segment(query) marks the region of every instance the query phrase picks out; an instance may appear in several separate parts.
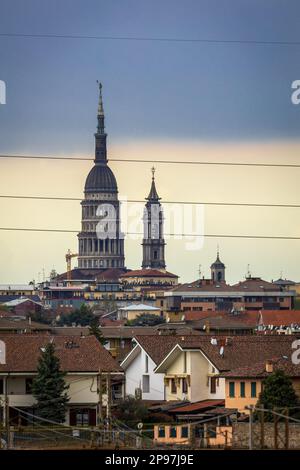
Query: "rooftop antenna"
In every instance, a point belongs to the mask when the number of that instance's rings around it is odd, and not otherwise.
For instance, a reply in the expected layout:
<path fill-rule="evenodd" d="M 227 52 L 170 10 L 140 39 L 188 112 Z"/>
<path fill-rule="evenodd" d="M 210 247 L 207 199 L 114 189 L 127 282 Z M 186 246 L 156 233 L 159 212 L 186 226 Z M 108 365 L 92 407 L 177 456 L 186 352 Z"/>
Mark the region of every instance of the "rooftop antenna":
<path fill-rule="evenodd" d="M 246 278 L 251 278 L 250 263 L 249 265 L 248 263 L 247 268 Z"/>
<path fill-rule="evenodd" d="M 202 272 L 201 269 L 201 265 L 200 263 L 198 269 L 199 279 L 201 279 Z"/>
<path fill-rule="evenodd" d="M 283 270 L 281 270 L 280 273 L 280 279 L 283 279 Z"/>

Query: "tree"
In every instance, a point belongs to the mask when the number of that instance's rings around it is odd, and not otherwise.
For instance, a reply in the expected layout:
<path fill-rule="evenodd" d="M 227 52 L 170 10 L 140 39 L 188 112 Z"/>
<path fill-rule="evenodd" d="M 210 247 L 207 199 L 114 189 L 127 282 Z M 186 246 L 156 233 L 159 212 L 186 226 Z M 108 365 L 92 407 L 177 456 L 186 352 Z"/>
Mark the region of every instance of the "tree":
<path fill-rule="evenodd" d="M 283 371 L 279 369 L 269 375 L 266 379 L 264 379 L 262 384 L 263 386 L 256 407 L 261 408 L 282 412 L 283 409 L 297 406 L 298 402 L 298 398 L 292 385 L 292 381 Z M 273 414 L 265 412 L 265 420 L 272 420 Z M 291 410 L 293 415 L 293 413 L 296 410 Z"/>
<path fill-rule="evenodd" d="M 55 348 L 53 343 L 48 343 L 42 351 L 38 364 L 37 371 L 37 375 L 34 379 L 32 385 L 32 392 L 37 402 L 36 407 L 37 415 L 45 419 L 60 423 L 65 422 L 66 405 L 69 400 L 66 390 L 70 387 L 65 382 L 64 378 L 66 373 L 60 370 L 60 362 L 55 353 Z"/>
<path fill-rule="evenodd" d="M 85 304 L 82 304 L 79 308 L 68 314 L 62 314 L 59 321 L 58 322 L 59 325 L 64 325 L 71 326 L 74 322 L 75 324 L 79 324 L 82 326 L 86 326 L 90 324 L 94 319 L 95 317 L 90 307 Z"/>
<path fill-rule="evenodd" d="M 152 314 L 143 314 L 139 315 L 133 320 L 128 321 L 127 324 L 133 326 L 152 326 L 160 324 L 165 323 L 165 321 L 164 317 Z"/>
<path fill-rule="evenodd" d="M 95 318 L 90 322 L 89 329 L 89 335 L 94 335 L 99 342 L 100 343 L 104 346 L 107 342 L 107 341 L 104 337 L 102 332 L 99 326 L 99 322 L 97 318 Z"/>
<path fill-rule="evenodd" d="M 129 424 L 133 426 L 142 421 L 146 421 L 149 417 L 149 413 L 147 408 L 145 404 L 140 400 L 132 396 L 128 396 L 120 402 L 118 402 L 118 406 L 115 412 L 115 414 L 118 419 L 126 424 Z"/>

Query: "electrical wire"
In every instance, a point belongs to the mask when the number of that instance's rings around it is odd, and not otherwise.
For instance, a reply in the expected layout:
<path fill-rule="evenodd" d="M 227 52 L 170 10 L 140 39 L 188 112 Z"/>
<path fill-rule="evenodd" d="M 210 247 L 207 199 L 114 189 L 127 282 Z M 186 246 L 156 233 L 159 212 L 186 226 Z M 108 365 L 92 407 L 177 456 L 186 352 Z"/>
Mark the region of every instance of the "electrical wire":
<path fill-rule="evenodd" d="M 108 160 L 111 162 L 128 163 L 148 163 L 152 164 L 156 163 L 161 164 L 172 164 L 195 165 L 202 165 L 225 166 L 257 167 L 263 167 L 270 168 L 268 167 L 281 168 L 300 168 L 300 164 L 292 164 L 270 163 L 261 163 L 239 162 L 224 162 L 202 161 L 176 160 L 140 159 L 132 159 L 124 158 L 126 159 L 116 158 L 109 158 Z M 22 155 L 14 155 L 0 154 L 0 158 L 23 159 L 55 160 L 84 161 L 94 161 L 94 158 L 71 157 L 53 156 L 44 156 Z"/>
<path fill-rule="evenodd" d="M 225 45 L 242 45 L 285 46 L 300 46 L 300 41 L 267 40 L 234 39 L 201 38 L 183 38 L 169 37 L 133 36 L 87 35 L 72 34 L 38 33 L 35 34 L 31 33 L 17 33 L 1 32 L 0 37 L 13 38 L 47 39 L 74 39 L 110 41 L 144 42 L 176 43 L 212 44 Z"/>
<path fill-rule="evenodd" d="M 231 206 L 254 207 L 263 207 L 286 208 L 300 208 L 300 204 L 282 204 L 260 203 L 243 203 L 221 202 L 214 202 L 180 201 L 172 201 L 164 200 L 161 204 L 169 204 L 192 205 L 197 205 L 220 206 Z M 66 197 L 44 196 L 35 196 L 13 195 L 0 195 L 0 198 L 7 199 L 42 200 L 65 201 L 82 201 L 84 198 L 74 197 Z M 131 199 L 119 199 L 119 202 L 123 203 L 145 203 L 145 200 Z"/>
<path fill-rule="evenodd" d="M 283 236 L 261 235 L 250 235 L 218 234 L 209 234 L 187 233 L 165 233 L 164 236 L 175 237 L 186 237 L 191 238 L 195 237 L 212 238 L 223 238 L 246 239 L 255 239 L 278 240 L 300 240 L 300 236 Z M 81 230 L 55 229 L 32 228 L 16 227 L 0 227 L 0 231 L 14 231 L 37 232 L 65 233 L 79 233 Z M 123 232 L 124 235 L 144 236 L 142 232 Z"/>

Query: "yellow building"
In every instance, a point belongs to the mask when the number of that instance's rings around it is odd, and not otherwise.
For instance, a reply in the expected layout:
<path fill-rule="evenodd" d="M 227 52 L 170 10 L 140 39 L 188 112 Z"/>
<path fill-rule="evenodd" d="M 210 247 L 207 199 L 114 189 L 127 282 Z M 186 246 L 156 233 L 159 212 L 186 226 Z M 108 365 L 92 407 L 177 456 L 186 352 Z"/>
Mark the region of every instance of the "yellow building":
<path fill-rule="evenodd" d="M 144 304 L 132 304 L 128 306 L 120 308 L 118 311 L 118 320 L 124 320 L 129 321 L 134 320 L 138 317 L 142 315 L 146 315 L 151 314 L 151 315 L 160 316 L 161 313 L 159 308 Z"/>
<path fill-rule="evenodd" d="M 231 409 L 236 409 L 240 412 L 245 413 L 249 413 L 249 407 L 254 407 L 258 401 L 263 385 L 263 380 L 277 370 L 283 370 L 292 380 L 293 386 L 297 395 L 300 397 L 300 366 L 292 363 L 290 358 L 286 359 L 282 357 L 271 361 L 267 361 L 247 366 L 234 369 L 229 372 L 223 374 L 220 376 L 225 377 L 225 407 Z"/>

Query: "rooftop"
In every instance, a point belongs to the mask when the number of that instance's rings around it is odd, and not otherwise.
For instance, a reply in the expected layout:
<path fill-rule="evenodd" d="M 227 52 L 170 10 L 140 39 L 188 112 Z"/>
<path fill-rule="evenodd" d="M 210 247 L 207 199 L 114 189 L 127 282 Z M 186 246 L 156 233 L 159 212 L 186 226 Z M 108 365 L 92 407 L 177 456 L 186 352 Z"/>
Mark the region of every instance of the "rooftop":
<path fill-rule="evenodd" d="M 74 336 L 30 335 L 12 335 L 4 334 L 0 336 L 0 341 L 4 341 L 6 348 L 6 364 L 0 364 L 0 373 L 11 372 L 36 372 L 38 361 L 42 350 L 50 341 L 54 343 L 56 356 L 60 359 L 61 369 L 67 372 L 98 372 L 99 368 L 105 372 L 120 372 L 121 368 L 106 349 L 100 344 L 94 336 L 81 337 L 74 339 Z"/>
<path fill-rule="evenodd" d="M 171 278 L 178 278 L 178 276 L 174 274 L 167 271 L 161 271 L 156 269 L 152 269 L 148 268 L 150 269 L 142 269 L 129 271 L 125 273 L 120 276 L 121 279 L 124 279 L 132 277 L 149 277 L 154 278 L 152 277 L 157 277 L 164 278 L 162 277 Z"/>

